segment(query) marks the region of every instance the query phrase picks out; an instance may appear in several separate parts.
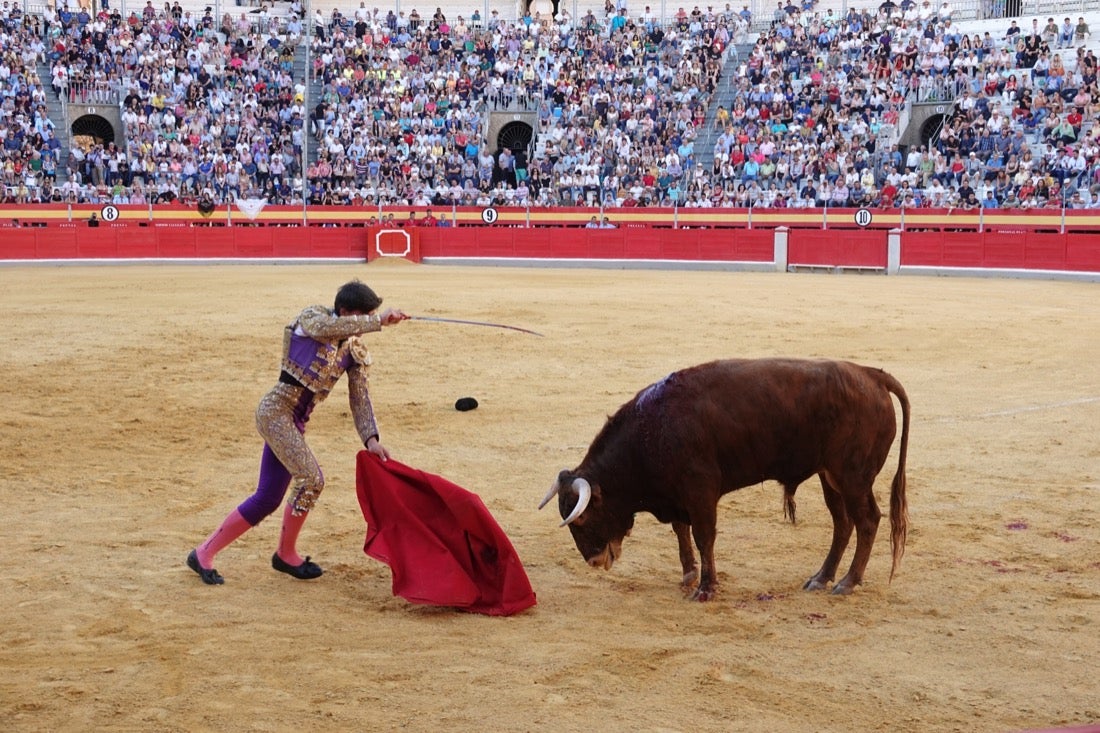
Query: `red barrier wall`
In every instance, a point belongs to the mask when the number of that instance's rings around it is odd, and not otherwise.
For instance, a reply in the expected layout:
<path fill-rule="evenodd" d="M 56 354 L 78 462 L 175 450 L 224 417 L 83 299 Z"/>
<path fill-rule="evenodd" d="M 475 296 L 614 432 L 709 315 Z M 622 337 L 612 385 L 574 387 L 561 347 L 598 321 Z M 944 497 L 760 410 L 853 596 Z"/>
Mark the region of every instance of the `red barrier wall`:
<path fill-rule="evenodd" d="M 414 227 L 394 229 L 383 227 L 366 227 L 364 237 L 367 261 L 372 261 L 381 257 L 400 257 L 415 262 L 421 262 L 420 245 L 421 232 L 430 230 Z"/>
<path fill-rule="evenodd" d="M 366 259 L 365 229 L 340 227 L 196 227 L 181 225 L 146 227 L 104 224 L 96 228 L 80 224 L 39 227 L 5 228 L 0 235 L 0 259 L 147 259 L 170 258 L 249 258 L 268 259 L 291 258 L 337 258 Z"/>
<path fill-rule="evenodd" d="M 988 232 L 981 234 L 957 235 L 947 232 L 907 232 L 902 237 L 902 266 L 969 268 L 982 268 L 1100 272 L 1100 236 L 1092 235 L 1025 232 L 1011 233 Z"/>
<path fill-rule="evenodd" d="M 420 230 L 420 253 L 422 257 L 488 258 L 679 260 L 772 262 L 774 257 L 773 231 L 768 230 L 623 228 L 619 229 L 482 227 L 478 228 L 440 228 Z"/>
<path fill-rule="evenodd" d="M 881 230 L 858 230 L 848 231 L 793 229 L 788 234 L 788 263 L 793 266 L 804 265 L 813 266 L 887 268 L 887 245 L 888 233 Z"/>
<path fill-rule="evenodd" d="M 712 210 L 629 209 L 607 210 L 617 229 L 586 229 L 591 209 L 501 209 L 494 224 L 483 225 L 481 209 L 455 209 L 445 213 L 456 226 L 386 230 L 369 224 L 380 212 L 352 207 L 310 207 L 307 227 L 301 209 L 267 206 L 252 224 L 238 212 L 222 210 L 206 218 L 183 206 L 156 207 L 118 206 L 118 220 L 92 228 L 84 222 L 101 207 L 88 205 L 80 207 L 0 207 L 0 260 L 209 258 L 214 259 L 333 259 L 370 260 L 387 253 L 420 262 L 423 258 L 513 258 L 773 263 L 776 227 L 786 227 L 789 265 L 886 268 L 888 237 L 900 237 L 900 267 L 1036 270 L 1100 273 L 1100 217 L 1088 211 L 971 212 L 924 210 L 876 210 L 868 227 L 856 226 L 853 210 Z M 397 220 L 407 219 L 409 209 L 394 210 Z M 9 226 L 17 218 L 24 226 Z"/>

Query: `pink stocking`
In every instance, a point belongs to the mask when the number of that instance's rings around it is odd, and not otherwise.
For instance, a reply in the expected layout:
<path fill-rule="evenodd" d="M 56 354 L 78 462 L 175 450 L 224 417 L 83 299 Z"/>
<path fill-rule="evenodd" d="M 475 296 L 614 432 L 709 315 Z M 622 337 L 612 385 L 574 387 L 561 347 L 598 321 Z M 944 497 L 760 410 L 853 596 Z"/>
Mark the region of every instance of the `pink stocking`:
<path fill-rule="evenodd" d="M 289 503 L 285 506 L 277 553 L 280 558 L 292 566 L 300 565 L 303 561 L 296 549 L 297 539 L 309 512 L 303 512 L 295 516 L 293 507 Z"/>
<path fill-rule="evenodd" d="M 196 554 L 201 566 L 205 568 L 212 568 L 215 555 L 246 532 L 252 525 L 236 509 L 228 515 L 220 526 L 196 550 Z"/>

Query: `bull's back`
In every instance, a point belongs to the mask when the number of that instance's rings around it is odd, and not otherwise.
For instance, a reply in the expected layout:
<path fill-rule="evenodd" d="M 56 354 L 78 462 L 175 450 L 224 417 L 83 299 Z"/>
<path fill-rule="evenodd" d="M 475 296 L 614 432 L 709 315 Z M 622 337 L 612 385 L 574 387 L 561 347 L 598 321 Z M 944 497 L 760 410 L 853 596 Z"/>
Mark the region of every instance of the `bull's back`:
<path fill-rule="evenodd" d="M 892 398 L 872 369 L 848 362 L 824 360 L 775 359 L 713 361 L 675 373 L 667 382 L 667 407 L 677 419 L 666 424 L 680 450 L 693 445 L 695 458 L 706 460 L 708 452 L 722 472 L 723 489 L 729 491 L 769 479 L 796 484 L 839 461 L 864 467 L 872 478 L 882 468 L 897 429 Z"/>

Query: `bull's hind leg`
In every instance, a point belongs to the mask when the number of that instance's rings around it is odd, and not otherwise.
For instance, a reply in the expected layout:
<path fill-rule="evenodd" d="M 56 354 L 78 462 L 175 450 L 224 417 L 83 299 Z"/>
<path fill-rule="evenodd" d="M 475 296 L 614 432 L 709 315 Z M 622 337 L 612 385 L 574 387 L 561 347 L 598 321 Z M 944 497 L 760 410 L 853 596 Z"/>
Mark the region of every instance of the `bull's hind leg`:
<path fill-rule="evenodd" d="M 874 497 L 872 487 L 873 479 L 861 484 L 862 488 L 857 492 L 844 497 L 848 513 L 854 523 L 857 540 L 856 550 L 849 571 L 833 588 L 833 594 L 850 594 L 856 586 L 862 583 L 864 572 L 870 557 L 881 516 L 881 512 Z"/>
<path fill-rule="evenodd" d="M 698 576 L 698 569 L 690 532 L 690 525 L 680 522 L 672 522 L 672 526 L 677 537 L 680 559 L 683 571 L 681 586 L 685 591 L 693 590 Z"/>
<path fill-rule="evenodd" d="M 805 582 L 803 590 L 824 590 L 835 579 L 837 568 L 850 539 L 853 529 L 853 525 L 840 492 L 830 481 L 825 473 L 820 473 L 819 478 L 822 484 L 824 499 L 833 519 L 833 533 L 831 547 L 819 571 Z"/>

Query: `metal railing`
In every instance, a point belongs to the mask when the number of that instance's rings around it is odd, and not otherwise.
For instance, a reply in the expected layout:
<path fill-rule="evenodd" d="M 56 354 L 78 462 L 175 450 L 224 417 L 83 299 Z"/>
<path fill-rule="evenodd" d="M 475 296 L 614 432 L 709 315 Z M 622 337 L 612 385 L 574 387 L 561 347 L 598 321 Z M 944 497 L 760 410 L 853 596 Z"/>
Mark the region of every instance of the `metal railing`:
<path fill-rule="evenodd" d="M 83 82 L 79 81 L 70 81 L 59 94 L 63 110 L 67 110 L 67 105 L 119 105 L 122 99 L 118 82 L 106 81 Z"/>

